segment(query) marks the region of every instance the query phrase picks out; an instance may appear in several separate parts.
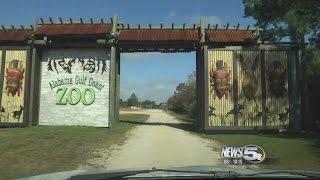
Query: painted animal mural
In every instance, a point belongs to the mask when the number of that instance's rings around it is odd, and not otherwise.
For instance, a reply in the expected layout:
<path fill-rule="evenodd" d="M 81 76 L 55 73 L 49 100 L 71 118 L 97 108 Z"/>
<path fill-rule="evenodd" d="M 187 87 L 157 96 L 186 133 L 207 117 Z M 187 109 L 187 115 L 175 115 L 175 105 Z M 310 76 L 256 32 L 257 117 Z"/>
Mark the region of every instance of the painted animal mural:
<path fill-rule="evenodd" d="M 210 72 L 210 78 L 211 94 L 213 93 L 214 100 L 217 96 L 220 100 L 224 95 L 226 99 L 228 99 L 228 95 L 231 90 L 230 85 L 230 71 L 225 70 L 223 67 L 223 61 L 221 60 L 217 60 L 216 65 L 216 70 Z"/>
<path fill-rule="evenodd" d="M 244 57 L 241 53 L 239 59 L 241 68 L 244 73 L 241 84 L 242 86 L 242 91 L 244 95 L 244 100 L 242 103 L 243 105 L 247 103 L 249 101 L 254 101 L 255 107 L 257 109 L 258 109 L 258 105 L 257 98 L 259 86 L 258 80 L 255 74 L 255 72 L 259 67 L 259 59 L 260 61 L 259 54 L 257 54 L 253 59 L 251 58 L 244 58 Z M 257 112 L 257 115 L 253 116 L 257 118 L 258 118 L 261 113 L 262 115 L 262 112 Z"/>
<path fill-rule="evenodd" d="M 212 50 L 208 52 L 209 79 L 208 114 L 208 122 L 209 126 L 246 126 L 250 127 L 267 126 L 288 126 L 290 117 L 288 93 L 288 69 L 287 64 L 289 60 L 288 58 L 287 51 L 274 51 L 246 50 Z"/>
<path fill-rule="evenodd" d="M 19 110 L 15 111 L 12 112 L 13 116 L 13 118 L 19 121 L 23 111 L 23 106 L 21 106 L 20 105 Z"/>
<path fill-rule="evenodd" d="M 258 82 L 257 78 L 254 74 L 255 70 L 258 68 L 259 60 L 259 54 L 257 54 L 253 60 L 249 58 L 247 58 L 245 59 L 241 53 L 240 56 L 240 63 L 241 67 L 244 72 L 244 76 L 242 80 L 242 90 L 245 97 L 245 101 L 242 103 L 245 104 L 246 100 L 251 101 L 252 99 L 255 103 L 257 107 L 258 105 L 256 98 L 258 90 Z"/>
<path fill-rule="evenodd" d="M 282 66 L 280 61 L 279 60 L 275 60 L 274 62 L 273 60 L 273 69 L 269 70 L 268 73 L 268 79 L 269 91 L 271 94 L 272 95 L 278 98 L 284 96 L 287 90 L 286 89 L 286 72 L 284 68 Z"/>
<path fill-rule="evenodd" d="M 107 71 L 107 68 L 106 63 L 104 60 L 100 60 L 95 58 L 88 59 L 80 58 L 69 58 L 63 59 L 65 58 L 59 59 L 50 59 L 49 57 L 47 67 L 48 72 L 49 71 L 53 71 L 55 70 L 59 75 L 59 69 L 69 74 L 72 74 L 72 69 L 74 64 L 79 63 L 80 63 L 82 68 L 84 72 L 87 72 L 92 73 L 101 71 L 101 75 L 102 74 Z"/>
<path fill-rule="evenodd" d="M 20 61 L 16 59 L 15 59 L 10 62 L 9 61 L 9 66 L 10 67 L 6 68 L 6 83 L 5 90 L 7 90 L 7 94 L 9 97 L 10 93 L 13 97 L 14 96 L 17 94 L 19 97 L 22 90 L 23 85 L 24 71 L 23 64 L 18 62 Z"/>
<path fill-rule="evenodd" d="M 23 61 L 16 59 L 11 59 L 13 60 L 8 59 L 6 68 L 5 73 L 5 78 L 6 80 L 4 85 L 4 89 L 3 89 L 5 93 L 2 95 L 1 110 L 0 122 L 20 122 L 22 118 L 23 114 L 23 108 L 22 104 L 21 99 L 23 99 L 24 74 L 25 70 Z"/>

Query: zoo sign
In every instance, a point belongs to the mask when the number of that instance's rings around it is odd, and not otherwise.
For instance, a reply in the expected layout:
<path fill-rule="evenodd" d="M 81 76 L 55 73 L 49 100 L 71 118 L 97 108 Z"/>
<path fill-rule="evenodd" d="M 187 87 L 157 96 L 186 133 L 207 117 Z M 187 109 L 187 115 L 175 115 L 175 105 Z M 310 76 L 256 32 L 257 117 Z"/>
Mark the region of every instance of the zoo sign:
<path fill-rule="evenodd" d="M 82 91 L 78 88 L 69 88 L 71 89 L 65 88 L 59 88 L 57 91 L 56 101 L 56 105 L 64 105 L 68 104 L 72 105 L 76 105 L 81 101 L 83 105 L 91 105 L 95 100 L 95 91 L 91 88 L 86 88 Z M 90 96 L 89 101 L 87 97 L 87 96 L 89 95 Z"/>
<path fill-rule="evenodd" d="M 51 90 L 56 89 L 57 87 L 55 104 L 58 105 L 76 105 L 80 103 L 81 103 L 86 106 L 88 106 L 94 103 L 95 101 L 96 96 L 96 92 L 95 90 L 101 91 L 101 89 L 105 87 L 103 85 L 93 78 L 90 78 L 86 76 L 74 76 L 76 77 L 63 78 L 59 78 L 55 80 L 50 80 L 49 85 Z M 68 86 L 71 85 L 83 85 L 88 87 L 83 88 L 73 87 L 65 87 Z"/>

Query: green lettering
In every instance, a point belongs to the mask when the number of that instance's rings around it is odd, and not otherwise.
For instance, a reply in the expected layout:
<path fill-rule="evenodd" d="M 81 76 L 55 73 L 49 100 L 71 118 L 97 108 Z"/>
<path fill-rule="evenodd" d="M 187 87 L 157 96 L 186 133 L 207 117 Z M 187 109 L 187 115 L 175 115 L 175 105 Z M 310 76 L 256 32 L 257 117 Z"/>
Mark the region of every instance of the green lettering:
<path fill-rule="evenodd" d="M 82 94 L 81 95 L 81 100 L 83 104 L 89 106 L 87 105 L 91 105 L 95 100 L 95 91 L 91 88 L 86 88 Z M 87 101 L 86 96 L 87 96 L 87 92 L 89 92 L 90 96 L 91 97 L 89 101 Z"/>
<path fill-rule="evenodd" d="M 81 98 L 81 93 L 79 89 L 77 88 L 73 88 L 69 91 L 68 98 L 69 96 L 68 101 L 68 102 L 70 105 L 74 105 L 78 104 Z M 76 93 L 76 97 L 74 100 L 73 96 L 73 92 L 75 91 Z"/>
<path fill-rule="evenodd" d="M 67 103 L 67 98 L 64 98 L 67 90 L 67 88 L 60 88 L 58 89 L 56 95 L 57 93 L 56 100 L 56 105 L 66 105 Z"/>

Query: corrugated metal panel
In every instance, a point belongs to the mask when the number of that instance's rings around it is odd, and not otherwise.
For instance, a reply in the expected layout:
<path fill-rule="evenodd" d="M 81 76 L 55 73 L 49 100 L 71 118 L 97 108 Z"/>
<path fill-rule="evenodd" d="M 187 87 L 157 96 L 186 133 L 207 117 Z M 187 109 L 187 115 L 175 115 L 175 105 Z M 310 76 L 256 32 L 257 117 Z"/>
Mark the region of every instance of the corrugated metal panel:
<path fill-rule="evenodd" d="M 287 112 L 286 108 L 289 108 L 289 104 L 288 81 L 288 69 L 287 65 L 288 61 L 287 52 L 285 51 L 266 51 L 266 78 L 267 82 L 266 87 L 266 105 L 268 109 L 267 120 L 266 124 L 270 126 L 270 125 L 288 125 L 289 121 L 289 116 Z M 283 92 L 283 94 L 279 96 L 275 96 L 272 90 L 276 91 Z M 281 113 L 286 119 L 283 124 L 280 119 Z M 278 68 L 275 68 L 275 62 L 280 62 Z M 282 79 L 283 76 L 283 83 L 281 83 Z"/>
<path fill-rule="evenodd" d="M 228 29 L 230 30 L 224 29 L 214 29 L 212 30 L 208 30 L 206 31 L 207 39 L 212 43 L 248 43 L 253 42 L 254 38 L 254 37 L 251 31 L 247 30 L 242 30 Z"/>
<path fill-rule="evenodd" d="M 35 30 L 35 35 L 42 35 L 46 36 L 51 35 L 98 35 L 107 34 L 111 32 L 112 26 L 111 24 L 54 24 L 50 25 L 43 25 L 38 28 L 36 32 Z"/>
<path fill-rule="evenodd" d="M 238 126 L 262 126 L 262 97 L 261 74 L 261 60 L 259 55 L 259 51 L 237 51 L 237 56 L 238 56 L 237 60 L 238 76 L 237 74 L 238 80 L 238 103 L 240 112 L 238 115 Z"/>
<path fill-rule="evenodd" d="M 230 51 L 209 50 L 208 53 L 208 59 L 209 75 L 208 73 L 209 79 L 209 83 L 210 81 L 210 74 L 214 73 L 217 69 L 216 64 L 217 60 L 223 60 L 223 70 L 230 73 L 229 80 L 226 82 L 230 84 L 230 92 L 228 92 L 228 97 L 224 96 L 223 95 L 221 99 L 220 100 L 218 96 L 214 97 L 214 93 L 218 93 L 217 92 L 214 87 L 214 86 L 209 85 L 209 111 L 211 111 L 210 115 L 209 116 L 209 126 L 234 126 L 234 117 L 232 113 L 230 113 L 234 107 L 233 98 L 233 93 L 232 95 L 233 87 L 232 81 L 233 77 L 232 71 L 233 65 L 233 53 L 234 52 Z"/>
<path fill-rule="evenodd" d="M 125 30 L 121 30 L 120 34 L 118 38 L 121 41 L 198 41 L 199 39 L 198 35 L 197 30 L 193 29 L 145 29 L 127 29 Z"/>
<path fill-rule="evenodd" d="M 25 41 L 28 37 L 33 31 L 31 30 L 1 30 L 0 33 L 0 41 L 13 41 L 17 42 L 21 41 Z"/>

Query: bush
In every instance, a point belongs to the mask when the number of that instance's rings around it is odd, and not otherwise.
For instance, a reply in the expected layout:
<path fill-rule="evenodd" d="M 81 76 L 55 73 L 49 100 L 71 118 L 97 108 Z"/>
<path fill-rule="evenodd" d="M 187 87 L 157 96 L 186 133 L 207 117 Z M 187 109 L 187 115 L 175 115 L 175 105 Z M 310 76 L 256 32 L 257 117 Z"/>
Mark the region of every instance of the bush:
<path fill-rule="evenodd" d="M 196 75 L 195 72 L 192 73 L 188 75 L 188 79 L 185 83 L 181 83 L 177 86 L 173 96 L 171 96 L 168 100 L 167 105 L 168 103 L 168 109 L 180 114 L 185 114 L 195 118 L 196 114 Z"/>

